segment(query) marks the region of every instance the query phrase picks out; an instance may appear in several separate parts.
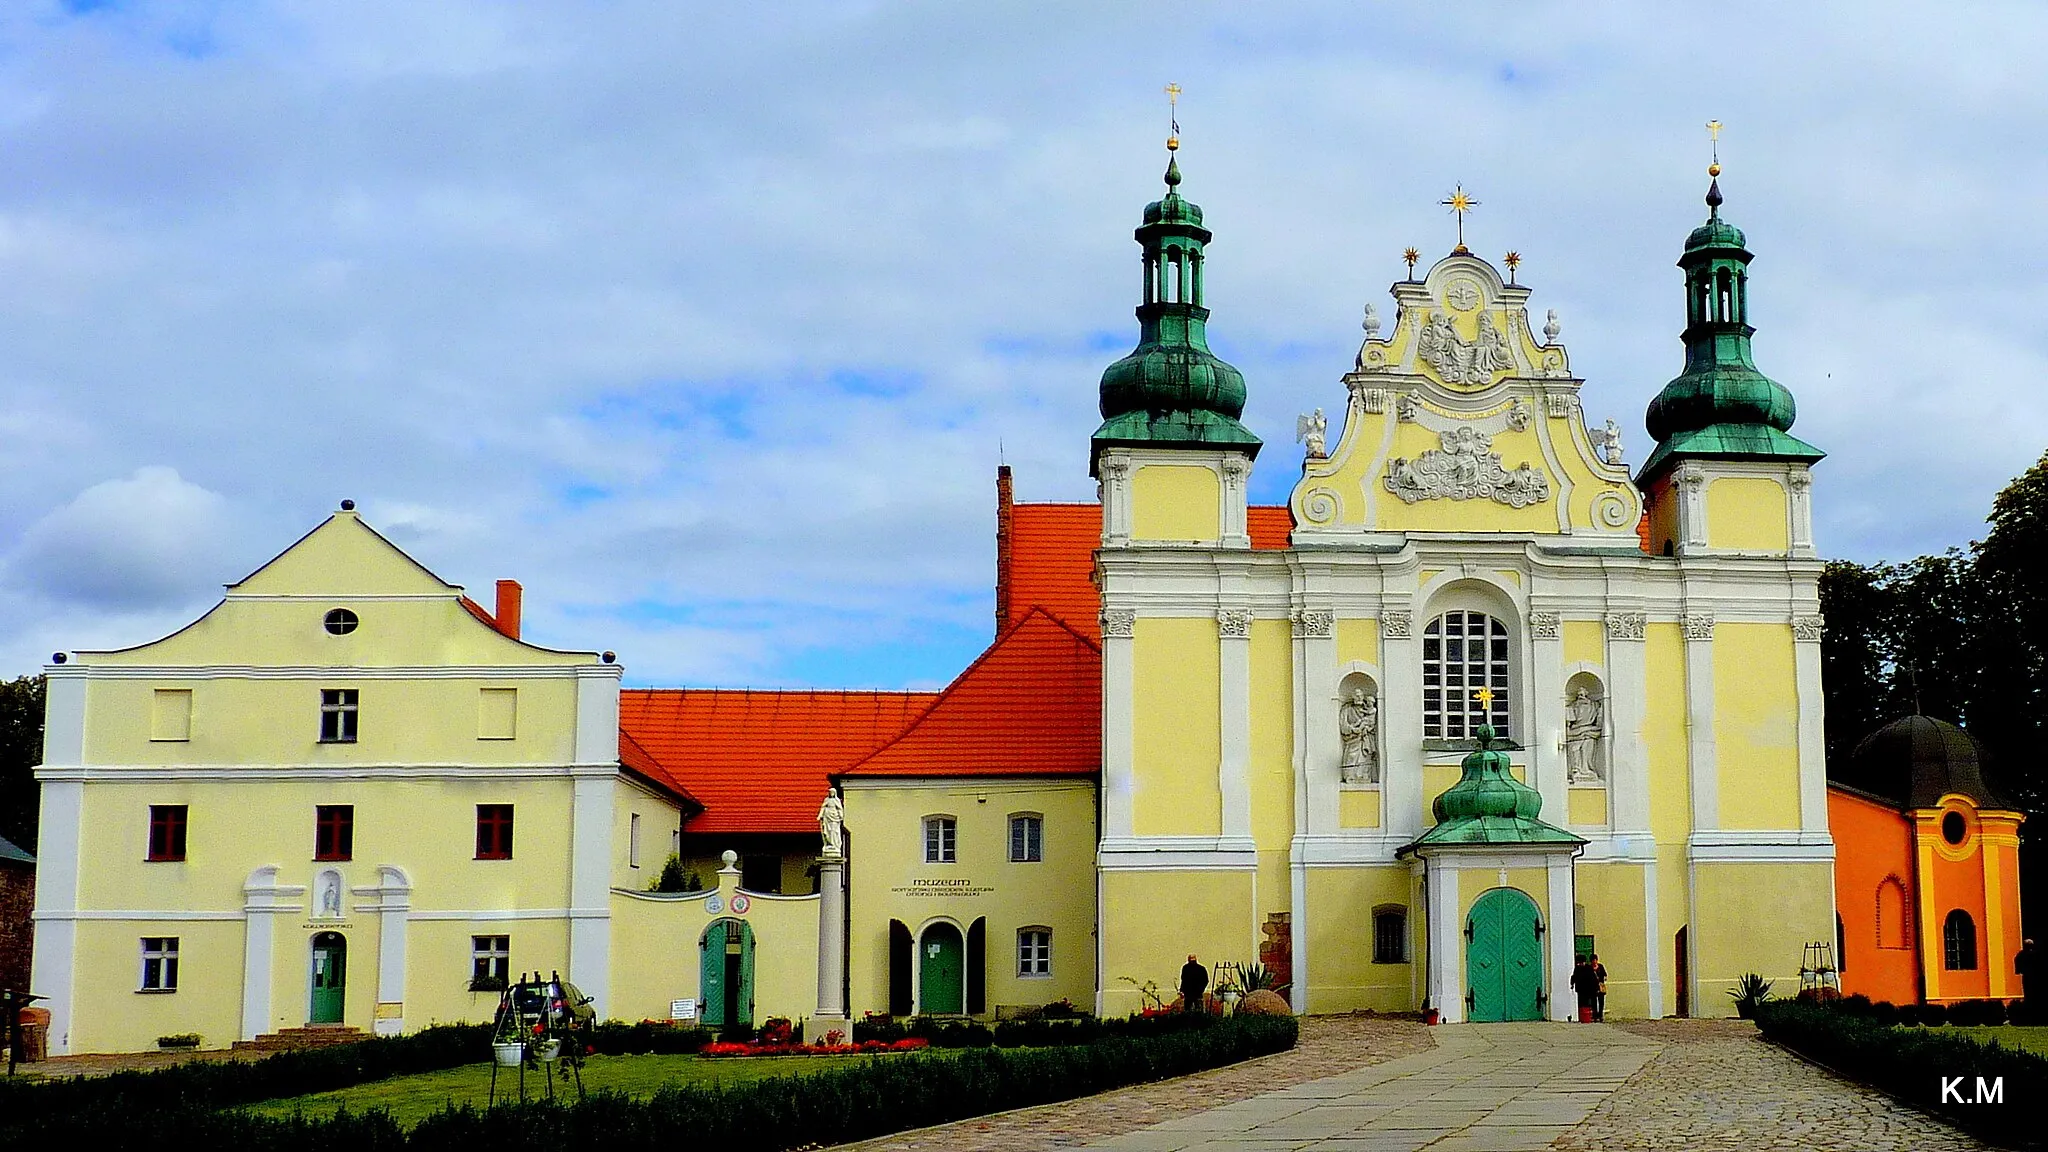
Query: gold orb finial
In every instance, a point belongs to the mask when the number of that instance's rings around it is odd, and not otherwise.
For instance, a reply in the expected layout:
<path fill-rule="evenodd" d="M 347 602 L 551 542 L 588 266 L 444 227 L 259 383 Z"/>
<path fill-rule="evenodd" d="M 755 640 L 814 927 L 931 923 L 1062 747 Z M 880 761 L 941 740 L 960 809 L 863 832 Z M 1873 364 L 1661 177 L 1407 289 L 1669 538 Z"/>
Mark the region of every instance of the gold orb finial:
<path fill-rule="evenodd" d="M 1710 177 L 1718 177 L 1721 171 L 1721 167 L 1718 161 L 1718 138 L 1723 128 L 1722 122 L 1715 120 L 1711 120 L 1705 125 L 1710 137 L 1711 162 L 1708 171 Z"/>
<path fill-rule="evenodd" d="M 1166 141 L 1166 147 L 1170 152 L 1177 151 L 1179 143 L 1177 116 L 1177 102 L 1182 90 L 1176 83 L 1170 83 L 1164 87 L 1164 93 L 1168 96 L 1170 108 L 1170 133 Z"/>

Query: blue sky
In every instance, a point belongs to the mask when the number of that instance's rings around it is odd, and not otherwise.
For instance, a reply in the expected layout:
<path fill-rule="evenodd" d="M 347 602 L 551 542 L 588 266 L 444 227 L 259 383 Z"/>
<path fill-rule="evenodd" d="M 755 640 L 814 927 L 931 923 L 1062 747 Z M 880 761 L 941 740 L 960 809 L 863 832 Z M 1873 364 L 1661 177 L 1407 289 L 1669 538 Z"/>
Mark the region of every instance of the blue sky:
<path fill-rule="evenodd" d="M 1253 497 L 1282 501 L 1298 468 L 1294 413 L 1341 407 L 1361 309 L 1401 276 L 1400 249 L 1448 250 L 1452 224 L 1436 202 L 1460 180 L 1480 199 L 1467 239 L 1489 258 L 1515 248 L 1536 309 L 1558 308 L 1592 420 L 1619 419 L 1639 460 L 1643 406 L 1680 365 L 1678 246 L 1703 214 L 1704 121 L 1722 119 L 1727 213 L 1751 238 L 1758 363 L 1799 397 L 1799 435 L 1829 451 L 1814 490 L 1822 550 L 1857 559 L 1901 558 L 1970 540 L 1998 488 L 2048 448 L 2043 212 L 2048 84 L 2032 56 L 2048 30 L 2039 5 L 1730 4 L 1697 13 L 1667 5 L 794 4 L 725 9 L 665 3 L 22 3 L 0 11 L 0 674 L 32 671 L 52 650 L 136 643 L 184 622 L 346 497 L 438 573 L 479 590 L 508 575 L 526 583 L 528 635 L 549 644 L 618 650 L 635 683 L 907 687 L 942 684 L 986 642 L 991 614 L 993 468 L 1007 459 L 1026 499 L 1085 500 L 1096 379 L 1135 338 L 1133 225 L 1159 189 L 1166 81 L 1181 84 L 1185 187 L 1216 231 L 1208 277 L 1214 346 L 1248 375 L 1250 425 L 1267 440 Z"/>

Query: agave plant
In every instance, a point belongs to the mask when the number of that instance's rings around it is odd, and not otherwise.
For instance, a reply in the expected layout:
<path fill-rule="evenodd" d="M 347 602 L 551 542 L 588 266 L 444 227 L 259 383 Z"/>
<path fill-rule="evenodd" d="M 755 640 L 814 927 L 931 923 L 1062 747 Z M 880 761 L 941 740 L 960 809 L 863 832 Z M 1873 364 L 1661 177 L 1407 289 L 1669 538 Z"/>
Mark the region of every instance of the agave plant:
<path fill-rule="evenodd" d="M 1751 1018 L 1757 1005 L 1771 999 L 1772 982 L 1755 973 L 1747 973 L 1741 977 L 1735 988 L 1728 993 L 1733 1000 L 1739 1017 Z"/>
<path fill-rule="evenodd" d="M 1240 978 L 1243 992 L 1248 993 L 1260 990 L 1274 990 L 1277 986 L 1277 975 L 1259 963 L 1254 962 L 1243 966 Z"/>

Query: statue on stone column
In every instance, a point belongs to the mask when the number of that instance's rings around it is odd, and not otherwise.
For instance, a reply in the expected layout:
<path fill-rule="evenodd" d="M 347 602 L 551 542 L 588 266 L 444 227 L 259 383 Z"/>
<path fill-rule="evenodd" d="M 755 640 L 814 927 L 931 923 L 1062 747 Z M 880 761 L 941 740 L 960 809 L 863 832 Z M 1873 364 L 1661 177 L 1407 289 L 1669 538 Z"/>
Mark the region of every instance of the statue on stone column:
<path fill-rule="evenodd" d="M 1377 749 L 1378 699 L 1360 687 L 1354 689 L 1340 708 L 1339 721 L 1342 740 L 1342 756 L 1340 764 L 1340 777 L 1343 783 L 1377 784 L 1379 780 L 1379 766 Z"/>
<path fill-rule="evenodd" d="M 1565 736 L 1568 782 L 1572 784 L 1600 784 L 1602 780 L 1599 764 L 1599 752 L 1602 735 L 1603 703 L 1584 687 L 1579 687 L 1567 705 L 1567 723 Z"/>
<path fill-rule="evenodd" d="M 837 790 L 829 787 L 828 792 L 822 803 L 817 817 L 821 833 L 823 855 L 830 857 L 843 856 L 843 823 L 844 815 L 843 802 Z"/>

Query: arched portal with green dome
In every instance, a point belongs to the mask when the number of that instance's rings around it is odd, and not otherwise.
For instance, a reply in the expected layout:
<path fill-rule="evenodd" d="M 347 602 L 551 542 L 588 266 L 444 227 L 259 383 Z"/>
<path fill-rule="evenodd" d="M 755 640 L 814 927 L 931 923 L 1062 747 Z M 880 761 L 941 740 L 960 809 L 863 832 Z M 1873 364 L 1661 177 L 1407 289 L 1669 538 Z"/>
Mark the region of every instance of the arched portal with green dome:
<path fill-rule="evenodd" d="M 1569 1018 L 1573 933 L 1549 930 L 1552 925 L 1570 925 L 1576 897 L 1574 863 L 1587 841 L 1540 819 L 1542 796 L 1514 775 L 1508 752 L 1514 745 L 1483 724 L 1475 731 L 1474 748 L 1461 762 L 1461 778 L 1432 802 L 1436 823 L 1400 852 L 1421 862 L 1428 923 L 1426 969 L 1430 1003 L 1447 1023 Z"/>

